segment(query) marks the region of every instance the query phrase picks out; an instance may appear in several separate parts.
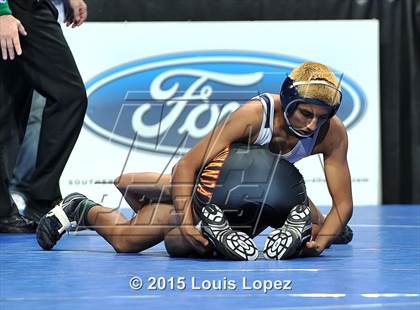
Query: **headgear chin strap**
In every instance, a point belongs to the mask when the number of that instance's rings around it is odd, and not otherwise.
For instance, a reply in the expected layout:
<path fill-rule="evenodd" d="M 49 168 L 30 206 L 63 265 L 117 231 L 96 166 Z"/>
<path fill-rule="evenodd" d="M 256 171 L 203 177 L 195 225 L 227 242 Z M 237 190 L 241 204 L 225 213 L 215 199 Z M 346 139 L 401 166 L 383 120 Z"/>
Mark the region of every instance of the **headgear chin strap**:
<path fill-rule="evenodd" d="M 337 112 L 339 108 L 341 103 L 342 95 L 341 90 L 331 83 L 323 80 L 315 80 L 296 82 L 288 76 L 283 83 L 280 94 L 281 102 L 283 110 L 284 117 L 289 129 L 296 135 L 300 138 L 305 138 L 309 137 L 313 135 L 313 133 L 309 134 L 304 134 L 297 129 L 293 127 L 289 119 L 289 117 L 295 110 L 298 104 L 303 102 L 305 103 L 318 105 L 326 108 L 330 111 L 329 118 L 332 118 Z M 314 98 L 310 98 L 300 95 L 297 88 L 309 85 L 323 85 L 329 87 L 333 89 L 337 92 L 338 99 L 338 103 L 334 105 L 325 101 L 318 99 Z M 337 97 L 332 99 L 336 101 Z"/>

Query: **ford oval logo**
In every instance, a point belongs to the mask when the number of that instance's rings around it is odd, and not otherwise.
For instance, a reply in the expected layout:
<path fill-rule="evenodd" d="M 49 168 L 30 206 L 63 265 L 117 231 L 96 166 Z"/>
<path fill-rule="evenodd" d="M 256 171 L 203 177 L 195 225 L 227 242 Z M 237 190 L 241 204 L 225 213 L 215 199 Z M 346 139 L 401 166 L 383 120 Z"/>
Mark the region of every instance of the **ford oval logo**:
<path fill-rule="evenodd" d="M 197 52 L 168 55 L 140 60 L 106 71 L 86 83 L 89 102 L 85 123 L 87 127 L 97 134 L 107 139 L 128 146 L 151 151 L 170 154 L 174 153 L 183 154 L 213 129 L 217 123 L 252 97 L 264 92 L 277 93 L 286 75 L 297 65 L 306 60 L 283 56 L 251 52 Z M 342 81 L 343 101 L 338 114 L 347 128 L 353 127 L 362 117 L 366 109 L 366 99 L 360 87 L 353 81 L 344 75 Z"/>

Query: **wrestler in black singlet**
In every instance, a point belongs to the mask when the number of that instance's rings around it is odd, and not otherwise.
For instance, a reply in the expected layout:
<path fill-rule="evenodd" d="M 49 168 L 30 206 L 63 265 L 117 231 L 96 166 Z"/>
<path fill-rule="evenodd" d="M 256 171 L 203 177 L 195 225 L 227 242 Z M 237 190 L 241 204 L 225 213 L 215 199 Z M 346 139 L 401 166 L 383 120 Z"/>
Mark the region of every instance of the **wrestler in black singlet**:
<path fill-rule="evenodd" d="M 233 229 L 245 232 L 250 236 L 254 236 L 268 226 L 275 228 L 281 227 L 284 223 L 292 208 L 297 205 L 307 205 L 308 201 L 303 177 L 295 166 L 287 161 L 280 159 L 278 155 L 261 146 L 235 143 L 225 149 L 221 152 L 200 171 L 193 197 L 195 208 L 208 204 L 216 204 L 222 209 Z"/>

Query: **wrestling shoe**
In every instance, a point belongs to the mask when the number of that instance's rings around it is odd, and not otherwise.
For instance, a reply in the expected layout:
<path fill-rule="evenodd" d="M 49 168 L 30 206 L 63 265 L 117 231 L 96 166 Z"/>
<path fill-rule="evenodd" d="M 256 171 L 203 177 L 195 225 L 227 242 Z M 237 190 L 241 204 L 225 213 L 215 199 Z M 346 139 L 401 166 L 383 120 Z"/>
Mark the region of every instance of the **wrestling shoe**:
<path fill-rule="evenodd" d="M 346 225 L 342 232 L 338 235 L 332 243 L 335 244 L 347 244 L 351 242 L 353 238 L 353 232 L 351 228 L 347 225 Z"/>
<path fill-rule="evenodd" d="M 268 235 L 264 248 L 264 257 L 267 259 L 271 259 L 280 260 L 298 256 L 299 252 L 311 238 L 311 230 L 312 226 L 311 219 L 311 212 L 309 206 L 303 205 L 296 205 L 291 211 L 288 216 L 284 225 L 280 228 L 275 230 Z"/>
<path fill-rule="evenodd" d="M 23 216 L 18 213 L 14 214 L 7 217 L 0 218 L 0 233 L 35 233 L 36 229 L 37 226 L 35 222 L 29 220 Z"/>
<path fill-rule="evenodd" d="M 77 225 L 80 221 L 82 212 L 78 209 L 82 206 L 81 202 L 87 200 L 87 197 L 79 193 L 73 193 L 67 196 L 45 215 L 40 220 L 37 228 L 36 235 L 38 243 L 44 250 L 51 250 L 64 233 Z"/>
<path fill-rule="evenodd" d="M 253 240 L 245 233 L 231 229 L 229 223 L 222 210 L 215 204 L 210 204 L 200 208 L 195 208 L 201 220 L 201 229 L 203 233 L 212 243 L 215 247 L 217 251 L 221 253 L 225 257 L 232 260 L 255 260 L 258 256 L 258 250 Z"/>

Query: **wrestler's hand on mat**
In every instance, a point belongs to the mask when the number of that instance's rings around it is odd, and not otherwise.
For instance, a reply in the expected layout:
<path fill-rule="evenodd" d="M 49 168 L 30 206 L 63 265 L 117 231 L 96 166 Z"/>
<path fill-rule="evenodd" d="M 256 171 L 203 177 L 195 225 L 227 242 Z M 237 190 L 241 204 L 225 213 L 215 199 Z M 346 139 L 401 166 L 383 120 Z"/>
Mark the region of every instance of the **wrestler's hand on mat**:
<path fill-rule="evenodd" d="M 18 19 L 11 15 L 4 15 L 0 17 L 0 42 L 2 57 L 4 61 L 8 59 L 12 60 L 15 58 L 15 54 L 20 55 L 22 54 L 22 50 L 20 44 L 19 33 L 24 36 L 28 35 L 27 34 L 24 27 Z"/>
<path fill-rule="evenodd" d="M 185 225 L 179 228 L 182 234 L 185 239 L 199 254 L 203 254 L 207 253 L 210 247 L 210 243 L 209 242 L 202 234 L 198 229 L 193 226 L 189 225 Z"/>
<path fill-rule="evenodd" d="M 324 249 L 316 240 L 313 240 L 306 243 L 306 247 L 302 249 L 300 256 L 303 257 L 313 257 L 318 256 L 322 253 Z"/>
<path fill-rule="evenodd" d="M 67 13 L 65 18 L 66 26 L 70 26 L 71 24 L 72 28 L 74 28 L 81 25 L 82 24 L 86 21 L 88 14 L 87 6 L 85 2 L 82 0 L 69 0 L 68 4 L 69 2 L 70 9 Z"/>

